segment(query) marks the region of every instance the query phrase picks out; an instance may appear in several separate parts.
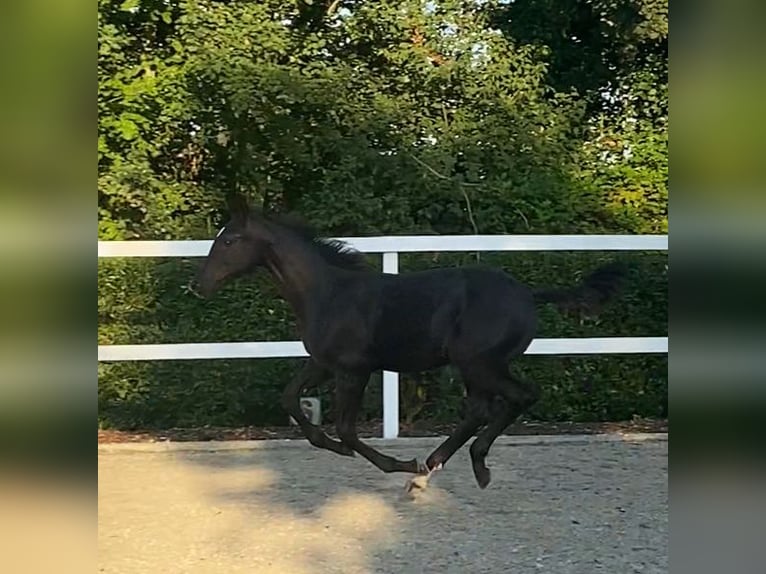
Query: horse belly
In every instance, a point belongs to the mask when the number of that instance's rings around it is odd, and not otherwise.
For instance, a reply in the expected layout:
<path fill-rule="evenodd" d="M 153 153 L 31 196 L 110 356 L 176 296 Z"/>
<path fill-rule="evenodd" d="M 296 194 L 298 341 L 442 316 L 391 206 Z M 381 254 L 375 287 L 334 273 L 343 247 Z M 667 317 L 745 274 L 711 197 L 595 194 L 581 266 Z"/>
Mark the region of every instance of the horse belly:
<path fill-rule="evenodd" d="M 437 368 L 446 365 L 448 361 L 445 355 L 435 353 L 427 355 L 417 355 L 413 354 L 407 355 L 393 355 L 389 357 L 385 357 L 378 366 L 379 369 L 396 372 L 408 372 L 412 373 L 425 371 Z"/>
<path fill-rule="evenodd" d="M 381 369 L 395 371 L 421 371 L 431 369 L 445 364 L 446 356 L 444 340 L 434 334 L 431 321 L 418 320 L 418 317 L 412 317 L 410 321 L 391 322 L 379 328 L 375 340 L 374 350 Z"/>

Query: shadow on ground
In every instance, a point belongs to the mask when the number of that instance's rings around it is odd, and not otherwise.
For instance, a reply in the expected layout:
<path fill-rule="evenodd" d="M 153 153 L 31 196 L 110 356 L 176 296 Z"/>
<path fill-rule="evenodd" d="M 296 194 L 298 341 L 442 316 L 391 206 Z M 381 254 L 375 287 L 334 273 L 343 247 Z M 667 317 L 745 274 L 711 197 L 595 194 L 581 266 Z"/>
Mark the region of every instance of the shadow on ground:
<path fill-rule="evenodd" d="M 322 573 L 493 572 L 563 572 L 624 571 L 663 572 L 667 570 L 667 442 L 654 440 L 642 443 L 583 440 L 569 443 L 519 446 L 497 445 L 490 460 L 494 483 L 484 492 L 474 484 L 466 449 L 459 451 L 447 469 L 435 478 L 430 488 L 413 501 L 403 491 L 406 475 L 385 475 L 361 458 L 345 458 L 302 444 L 251 442 L 245 450 L 206 450 L 156 452 L 117 450 L 100 452 L 99 527 L 100 572 L 125 574 L 135 572 L 236 572 L 318 574 Z M 431 449 L 421 440 L 416 446 L 406 441 L 386 449 L 399 458 L 422 457 Z"/>

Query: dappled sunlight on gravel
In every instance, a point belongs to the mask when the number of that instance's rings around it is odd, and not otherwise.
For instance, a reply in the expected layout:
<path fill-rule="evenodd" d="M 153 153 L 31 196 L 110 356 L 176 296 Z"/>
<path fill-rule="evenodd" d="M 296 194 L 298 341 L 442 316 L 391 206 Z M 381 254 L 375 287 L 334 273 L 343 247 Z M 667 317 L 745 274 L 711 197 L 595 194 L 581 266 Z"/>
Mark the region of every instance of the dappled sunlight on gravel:
<path fill-rule="evenodd" d="M 100 445 L 99 450 L 99 571 L 112 574 L 177 573 L 339 574 L 478 573 L 536 574 L 540 572 L 637 572 L 657 574 L 667 571 L 667 440 L 658 436 L 501 437 L 487 458 L 493 481 L 485 491 L 475 485 L 467 449 L 461 449 L 443 470 L 434 473 L 427 488 L 412 495 L 404 491 L 408 474 L 384 474 L 360 457 L 341 457 L 299 441 L 270 441 Z M 441 438 L 370 440 L 371 444 L 400 459 L 426 456 Z"/>
<path fill-rule="evenodd" d="M 100 571 L 124 574 L 154 572 L 243 572 L 311 574 L 322 572 L 367 573 L 370 550 L 381 548 L 395 539 L 397 517 L 392 509 L 380 496 L 356 492 L 341 494 L 325 500 L 319 495 L 315 511 L 300 514 L 270 496 L 273 489 L 282 486 L 279 473 L 269 469 L 250 466 L 243 468 L 213 468 L 158 454 L 147 455 L 121 454 L 100 459 L 99 552 Z M 142 461 L 140 465 L 131 465 L 131 458 Z"/>

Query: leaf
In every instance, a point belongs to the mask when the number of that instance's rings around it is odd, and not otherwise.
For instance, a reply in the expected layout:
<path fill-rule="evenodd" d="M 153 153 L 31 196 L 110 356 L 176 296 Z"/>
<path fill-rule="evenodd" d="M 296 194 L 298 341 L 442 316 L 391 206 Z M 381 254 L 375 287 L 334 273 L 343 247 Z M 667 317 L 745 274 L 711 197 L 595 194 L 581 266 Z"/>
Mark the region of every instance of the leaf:
<path fill-rule="evenodd" d="M 120 9 L 121 11 L 130 12 L 135 12 L 140 4 L 140 0 L 126 0 L 121 4 Z"/>
<path fill-rule="evenodd" d="M 131 120 L 124 117 L 120 119 L 117 125 L 118 130 L 119 130 L 123 138 L 127 140 L 133 140 L 138 136 L 139 132 L 138 126 Z"/>

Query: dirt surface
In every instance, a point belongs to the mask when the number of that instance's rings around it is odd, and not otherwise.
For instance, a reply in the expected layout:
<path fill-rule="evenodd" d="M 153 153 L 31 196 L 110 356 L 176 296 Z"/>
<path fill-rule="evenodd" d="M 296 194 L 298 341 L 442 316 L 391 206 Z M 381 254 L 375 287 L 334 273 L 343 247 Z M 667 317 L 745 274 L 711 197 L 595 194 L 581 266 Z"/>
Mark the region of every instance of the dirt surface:
<path fill-rule="evenodd" d="M 383 474 L 363 459 L 342 457 L 311 447 L 303 441 L 253 441 L 236 448 L 218 448 L 235 443 L 204 443 L 173 449 L 161 444 L 107 444 L 99 447 L 99 572 L 110 574 L 180 573 L 335 574 L 481 573 L 516 574 L 667 573 L 668 511 L 666 434 L 541 437 L 501 437 L 488 456 L 494 482 L 484 492 L 475 485 L 466 449 L 462 449 L 416 498 L 406 496 L 403 487 L 407 475 Z M 440 439 L 374 441 L 381 449 L 399 458 L 425 457 Z"/>
<path fill-rule="evenodd" d="M 161 430 L 137 430 L 133 431 L 105 430 L 98 430 L 98 443 L 177 441 L 180 442 L 195 441 L 262 440 L 269 439 L 294 439 L 303 438 L 300 429 L 294 426 L 287 427 L 258 427 L 224 428 L 211 427 L 197 428 L 177 428 Z M 504 434 L 513 435 L 601 434 L 606 433 L 668 433 L 668 424 L 667 420 L 643 419 L 636 419 L 631 421 L 598 423 L 584 423 L 562 422 L 554 423 L 522 422 L 511 425 Z M 403 437 L 423 437 L 448 435 L 454 427 L 454 424 L 436 424 L 427 422 L 409 426 L 403 425 L 399 435 Z M 382 422 L 364 423 L 358 425 L 360 437 L 366 438 L 382 436 Z M 322 427 L 329 435 L 335 435 L 334 427 L 326 425 Z"/>

